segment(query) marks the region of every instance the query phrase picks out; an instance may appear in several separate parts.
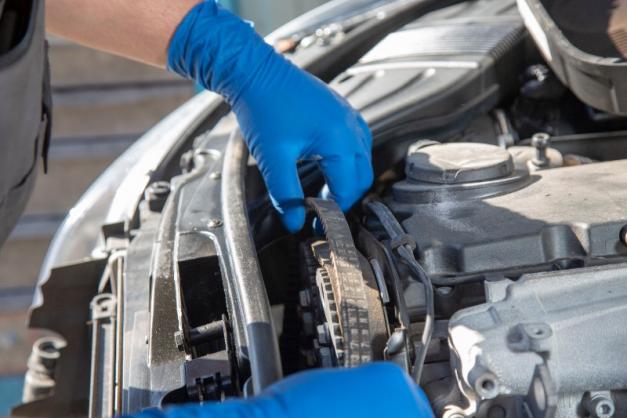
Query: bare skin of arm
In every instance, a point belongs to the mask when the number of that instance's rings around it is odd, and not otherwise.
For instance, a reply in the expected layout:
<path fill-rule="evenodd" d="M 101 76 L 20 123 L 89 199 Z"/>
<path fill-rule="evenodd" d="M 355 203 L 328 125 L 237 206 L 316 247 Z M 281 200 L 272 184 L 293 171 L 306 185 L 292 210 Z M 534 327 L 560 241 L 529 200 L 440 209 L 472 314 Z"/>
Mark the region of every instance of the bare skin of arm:
<path fill-rule="evenodd" d="M 185 16 L 200 0 L 46 0 L 46 24 L 48 32 L 87 46 L 160 67 L 165 67 L 169 42 L 178 25 Z"/>

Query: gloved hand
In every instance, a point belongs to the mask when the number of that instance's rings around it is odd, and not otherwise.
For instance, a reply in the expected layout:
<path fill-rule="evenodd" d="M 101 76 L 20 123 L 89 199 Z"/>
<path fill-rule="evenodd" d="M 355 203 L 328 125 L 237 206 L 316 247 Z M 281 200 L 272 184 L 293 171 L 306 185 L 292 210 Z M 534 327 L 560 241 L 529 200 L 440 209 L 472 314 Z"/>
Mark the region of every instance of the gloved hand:
<path fill-rule="evenodd" d="M 333 198 L 343 210 L 348 210 L 370 186 L 373 180 L 371 164 L 371 132 L 361 116 L 343 99 L 329 89 L 323 82 L 301 70 L 277 53 L 258 35 L 250 25 L 216 4 L 214 0 L 207 0 L 193 8 L 180 24 L 170 43 L 168 54 L 168 65 L 171 70 L 194 80 L 204 87 L 222 95 L 231 106 L 236 115 L 247 145 L 257 161 L 273 203 L 288 230 L 294 233 L 302 228 L 305 218 L 303 194 L 296 168 L 297 160 L 317 160 L 325 176 L 326 185 L 322 193 L 323 197 Z"/>
<path fill-rule="evenodd" d="M 388 363 L 376 363 L 353 369 L 322 369 L 299 373 L 271 386 L 260 396 L 247 400 L 229 401 L 219 404 L 214 404 L 174 407 L 164 412 L 158 411 L 145 411 L 136 418 L 323 418 L 433 418 L 433 414 L 425 395 L 398 366 Z"/>

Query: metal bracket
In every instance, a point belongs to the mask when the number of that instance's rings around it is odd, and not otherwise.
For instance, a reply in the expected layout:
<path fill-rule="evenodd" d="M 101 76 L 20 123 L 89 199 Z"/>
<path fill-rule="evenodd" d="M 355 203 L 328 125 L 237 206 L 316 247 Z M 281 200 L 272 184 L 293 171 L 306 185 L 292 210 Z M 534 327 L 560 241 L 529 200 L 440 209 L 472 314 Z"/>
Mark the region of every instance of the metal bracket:
<path fill-rule="evenodd" d="M 555 383 L 552 379 L 548 368 L 545 364 L 541 364 L 536 367 L 527 397 L 524 398 L 523 404 L 529 417 L 538 418 L 554 418 L 557 410 L 558 396 L 558 392 Z"/>

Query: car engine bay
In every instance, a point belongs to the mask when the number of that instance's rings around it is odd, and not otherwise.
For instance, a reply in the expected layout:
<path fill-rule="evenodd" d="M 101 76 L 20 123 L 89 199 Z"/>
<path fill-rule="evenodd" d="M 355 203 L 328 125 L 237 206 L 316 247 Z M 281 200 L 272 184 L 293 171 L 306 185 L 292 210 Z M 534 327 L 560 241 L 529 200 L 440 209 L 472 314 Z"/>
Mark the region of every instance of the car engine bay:
<path fill-rule="evenodd" d="M 332 202 L 308 197 L 309 225 L 297 235 L 287 235 L 274 212 L 259 173 L 238 135 L 236 119 L 223 108 L 210 129 L 201 131 L 147 189 L 131 220 L 103 226 L 104 250 L 88 262 L 53 269 L 50 279 L 39 287 L 46 302 L 32 311 L 31 325 L 51 328 L 65 338 L 56 369 L 56 401 L 70 415 L 87 407 L 89 416 L 110 416 L 179 403 L 216 401 L 250 395 L 281 375 L 319 367 L 352 367 L 372 361 L 391 361 L 405 369 L 426 392 L 438 417 L 534 418 L 627 417 L 627 333 L 624 328 L 627 314 L 627 118 L 596 110 L 579 100 L 550 69 L 530 37 L 514 1 L 477 0 L 439 8 L 390 33 L 329 84 L 361 111 L 373 131 L 376 180 L 368 195 L 346 215 Z M 291 53 L 296 60 L 342 39 L 345 28 L 336 24 L 296 39 Z M 315 163 L 303 161 L 298 168 L 307 195 L 316 196 L 324 181 Z M 91 308 L 78 316 L 63 305 L 73 298 Z M 46 313 L 73 318 L 52 326 Z M 70 298 L 53 302 L 61 288 Z M 36 416 L 26 403 L 21 415 Z M 34 379 L 30 391 L 44 394 Z M 33 395 L 32 399 L 45 407 L 45 397 Z M 70 393 L 76 386 L 85 388 L 85 394 Z M 76 342 L 89 340 L 86 349 Z"/>

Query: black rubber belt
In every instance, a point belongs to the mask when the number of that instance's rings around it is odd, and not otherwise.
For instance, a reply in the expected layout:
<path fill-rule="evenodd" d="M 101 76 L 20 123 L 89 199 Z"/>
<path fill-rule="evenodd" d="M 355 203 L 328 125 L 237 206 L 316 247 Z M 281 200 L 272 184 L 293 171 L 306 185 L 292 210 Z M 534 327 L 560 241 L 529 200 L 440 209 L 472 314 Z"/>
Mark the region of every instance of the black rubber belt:
<path fill-rule="evenodd" d="M 361 271 L 359 257 L 348 225 L 342 212 L 334 201 L 310 198 L 305 201 L 315 211 L 323 227 L 330 250 L 331 263 L 330 274 L 339 314 L 339 322 L 343 338 L 344 367 L 353 367 L 372 361 L 372 352 L 369 319 L 368 302 L 365 288 L 366 284 Z"/>

